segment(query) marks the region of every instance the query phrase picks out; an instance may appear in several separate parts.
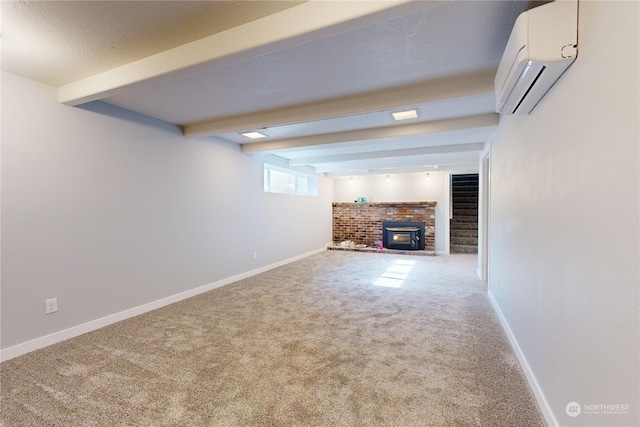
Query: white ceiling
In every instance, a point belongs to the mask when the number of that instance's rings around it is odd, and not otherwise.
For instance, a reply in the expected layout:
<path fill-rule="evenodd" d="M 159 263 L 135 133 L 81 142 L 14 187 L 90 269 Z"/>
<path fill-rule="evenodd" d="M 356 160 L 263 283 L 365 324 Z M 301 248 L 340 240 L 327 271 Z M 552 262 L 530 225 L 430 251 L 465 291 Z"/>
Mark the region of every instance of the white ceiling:
<path fill-rule="evenodd" d="M 308 166 L 329 176 L 445 170 L 460 172 L 477 171 L 479 152 L 499 121 L 494 111 L 493 77 L 516 16 L 531 5 L 525 1 L 333 1 L 313 0 L 309 2 L 269 1 L 2 1 L 2 69 L 57 87 L 60 101 L 72 106 L 98 100 L 181 126 L 188 138 L 219 138 L 239 144 L 250 155 L 271 154 L 286 158 L 292 166 Z M 395 123 L 389 112 L 418 107 L 420 118 Z M 262 129 L 268 138 L 248 140 L 238 132 Z"/>

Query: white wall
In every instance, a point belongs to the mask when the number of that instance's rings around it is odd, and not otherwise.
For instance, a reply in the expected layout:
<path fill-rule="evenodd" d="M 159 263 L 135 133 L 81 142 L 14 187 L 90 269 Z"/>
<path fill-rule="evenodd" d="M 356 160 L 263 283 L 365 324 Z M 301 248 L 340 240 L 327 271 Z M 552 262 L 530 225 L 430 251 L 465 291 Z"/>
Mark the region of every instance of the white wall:
<path fill-rule="evenodd" d="M 436 253 L 449 254 L 449 193 L 450 181 L 448 172 L 430 172 L 430 179 L 426 179 L 425 173 L 402 174 L 390 175 L 388 183 L 385 175 L 375 175 L 355 176 L 352 181 L 349 177 L 341 178 L 334 178 L 334 201 L 340 202 L 353 201 L 360 197 L 366 197 L 368 201 L 381 202 L 404 201 L 437 201 L 435 212 L 436 216 L 435 245 Z"/>
<path fill-rule="evenodd" d="M 185 139 L 176 127 L 100 103 L 81 109 L 57 104 L 55 89 L 8 73 L 2 73 L 2 258 L 1 346 L 3 350 L 118 313 L 324 248 L 331 232 L 332 180 L 320 176 L 319 197 L 300 197 L 263 193 L 263 158 L 242 154 L 237 145 L 210 139 Z M 44 300 L 57 296 L 59 312 L 45 316 Z M 282 232 L 289 226 L 294 232 Z"/>
<path fill-rule="evenodd" d="M 581 1 L 579 5 L 579 54 L 577 60 L 531 115 L 502 117 L 491 146 L 491 204 L 490 293 L 521 350 L 540 399 L 546 400 L 549 421 L 564 426 L 607 426 L 639 425 L 639 331 L 640 235 L 639 220 L 640 170 L 639 147 L 639 7 L 639 2 Z M 586 412 L 610 404 L 628 405 L 628 414 L 595 414 Z M 577 401 L 583 412 L 575 418 L 567 415 L 566 404 Z"/>

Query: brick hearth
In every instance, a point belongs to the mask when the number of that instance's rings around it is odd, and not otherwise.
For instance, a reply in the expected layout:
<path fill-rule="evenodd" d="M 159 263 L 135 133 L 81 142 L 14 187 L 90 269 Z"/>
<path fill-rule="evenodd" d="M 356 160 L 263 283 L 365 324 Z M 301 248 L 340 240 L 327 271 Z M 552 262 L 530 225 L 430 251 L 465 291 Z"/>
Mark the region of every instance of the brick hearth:
<path fill-rule="evenodd" d="M 345 202 L 333 202 L 333 241 L 337 243 L 347 240 L 353 241 L 357 245 L 377 246 L 378 242 L 382 241 L 382 221 L 419 221 L 425 223 L 425 251 L 433 252 L 435 247 L 435 201 L 420 201 L 418 202 L 373 202 L 367 203 Z"/>

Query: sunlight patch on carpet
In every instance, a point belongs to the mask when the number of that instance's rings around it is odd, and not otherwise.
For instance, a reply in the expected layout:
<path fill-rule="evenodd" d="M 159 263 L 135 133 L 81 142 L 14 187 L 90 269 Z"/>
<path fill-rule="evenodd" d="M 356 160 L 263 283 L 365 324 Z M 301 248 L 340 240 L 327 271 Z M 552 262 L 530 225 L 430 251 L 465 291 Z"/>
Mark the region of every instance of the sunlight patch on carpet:
<path fill-rule="evenodd" d="M 389 268 L 377 278 L 373 284 L 374 286 L 378 286 L 394 288 L 399 288 L 402 286 L 409 275 L 416 261 L 404 260 L 396 260 Z"/>

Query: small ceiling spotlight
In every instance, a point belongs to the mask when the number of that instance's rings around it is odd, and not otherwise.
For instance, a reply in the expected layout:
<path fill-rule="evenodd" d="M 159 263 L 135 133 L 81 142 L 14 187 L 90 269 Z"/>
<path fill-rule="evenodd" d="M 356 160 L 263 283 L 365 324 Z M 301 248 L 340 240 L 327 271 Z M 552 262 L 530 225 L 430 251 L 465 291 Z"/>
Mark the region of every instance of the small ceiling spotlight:
<path fill-rule="evenodd" d="M 256 131 L 250 131 L 248 132 L 241 132 L 240 135 L 244 136 L 251 139 L 256 139 L 263 138 L 267 137 L 267 135 L 263 133 Z"/>
<path fill-rule="evenodd" d="M 417 109 L 413 109 L 411 110 L 407 110 L 403 111 L 393 112 L 390 114 L 393 116 L 394 120 L 398 121 L 410 119 L 414 119 L 419 117 Z"/>
<path fill-rule="evenodd" d="M 390 182 L 390 175 L 386 175 L 386 179 L 385 180 L 386 182 Z"/>
<path fill-rule="evenodd" d="M 352 184 L 353 184 L 354 178 L 352 175 L 349 179 L 349 183 Z"/>
<path fill-rule="evenodd" d="M 426 180 L 430 180 L 430 174 L 428 171 L 426 174 Z"/>

